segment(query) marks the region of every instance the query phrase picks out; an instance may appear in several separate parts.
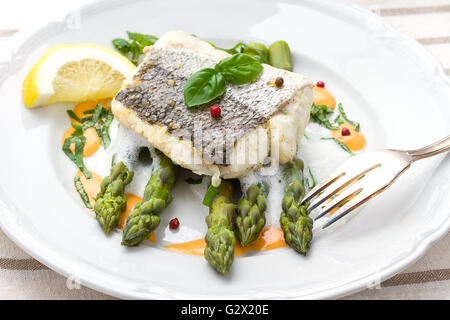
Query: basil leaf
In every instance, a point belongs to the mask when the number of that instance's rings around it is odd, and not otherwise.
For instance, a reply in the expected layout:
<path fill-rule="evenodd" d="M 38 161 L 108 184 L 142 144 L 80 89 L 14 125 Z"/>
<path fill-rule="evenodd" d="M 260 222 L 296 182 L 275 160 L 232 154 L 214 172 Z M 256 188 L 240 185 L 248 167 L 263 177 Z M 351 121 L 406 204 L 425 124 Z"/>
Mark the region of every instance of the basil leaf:
<path fill-rule="evenodd" d="M 131 48 L 130 43 L 126 40 L 121 38 L 117 38 L 112 40 L 112 43 L 117 50 L 124 55 L 127 55 L 129 52 Z"/>
<path fill-rule="evenodd" d="M 136 32 L 131 32 L 127 31 L 127 34 L 130 40 L 133 40 L 137 42 L 143 46 L 149 46 L 154 44 L 158 39 L 156 36 L 138 33 Z"/>
<path fill-rule="evenodd" d="M 239 85 L 247 83 L 254 79 L 263 71 L 263 67 L 257 58 L 251 56 L 247 54 L 239 53 L 224 59 L 219 62 L 214 68 L 224 76 L 225 80 L 235 85 Z"/>
<path fill-rule="evenodd" d="M 184 87 L 184 95 L 185 103 L 188 108 L 194 106 L 200 105 L 209 102 L 218 97 L 224 94 L 226 90 L 225 78 L 221 73 L 214 69 L 210 68 L 204 68 L 194 73 L 187 81 Z"/>

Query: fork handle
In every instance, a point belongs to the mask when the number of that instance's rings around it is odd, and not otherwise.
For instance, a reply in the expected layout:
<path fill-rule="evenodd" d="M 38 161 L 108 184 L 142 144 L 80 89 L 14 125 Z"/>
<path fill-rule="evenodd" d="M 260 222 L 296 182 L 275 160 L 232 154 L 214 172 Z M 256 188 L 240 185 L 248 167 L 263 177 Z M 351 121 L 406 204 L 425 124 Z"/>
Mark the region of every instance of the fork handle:
<path fill-rule="evenodd" d="M 414 150 L 410 150 L 406 151 L 408 155 L 412 158 L 412 161 L 414 161 L 425 158 L 430 157 L 443 152 L 450 150 L 450 135 L 426 147 Z"/>

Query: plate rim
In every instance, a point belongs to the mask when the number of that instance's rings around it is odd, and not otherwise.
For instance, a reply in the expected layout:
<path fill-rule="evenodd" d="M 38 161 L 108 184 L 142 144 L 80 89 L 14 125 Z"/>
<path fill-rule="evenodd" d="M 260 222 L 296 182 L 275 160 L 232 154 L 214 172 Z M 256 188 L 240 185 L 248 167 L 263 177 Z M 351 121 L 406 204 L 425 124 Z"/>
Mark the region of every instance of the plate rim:
<path fill-rule="evenodd" d="M 293 289 L 285 290 L 283 297 L 287 299 L 300 299 L 311 298 L 318 299 L 342 297 L 365 289 L 372 278 L 376 277 L 376 281 L 384 281 L 409 266 L 422 256 L 431 245 L 446 235 L 450 228 L 450 214 L 444 224 L 434 230 L 428 230 L 427 235 L 414 247 L 407 251 L 404 257 L 376 272 L 362 277 L 343 284 L 339 284 L 332 288 L 306 293 Z M 386 21 L 377 15 L 352 3 L 345 1 L 315 0 L 314 4 L 326 4 L 331 7 L 338 7 L 343 10 L 347 10 L 349 14 L 364 16 L 371 19 L 375 19 L 384 28 L 379 33 L 402 40 L 403 44 L 422 60 L 430 62 L 435 70 L 434 74 L 445 85 L 450 88 L 450 80 L 446 75 L 443 68 L 436 58 L 424 47 L 411 37 L 403 34 L 396 30 Z M 28 254 L 51 269 L 67 278 L 71 276 L 69 271 L 71 258 L 65 254 L 60 255 L 58 250 L 42 243 L 30 241 L 30 236 L 19 227 L 15 229 L 7 219 L 0 219 L 0 229 L 17 245 Z M 187 295 L 193 299 L 224 299 L 228 296 L 198 294 L 169 292 L 158 285 L 153 285 L 152 290 L 140 293 L 136 291 L 123 291 L 121 287 L 114 287 L 113 280 L 105 283 L 99 279 L 90 279 L 83 269 L 79 279 L 82 284 L 92 289 L 120 298 L 177 299 Z M 21 30 L 11 44 L 12 49 L 23 50 L 33 37 L 40 39 L 37 35 L 49 28 L 60 30 L 65 27 L 67 16 L 51 23 L 46 22 L 29 30 Z M 132 2 L 139 2 L 143 0 L 131 0 L 119 1 L 98 0 L 80 7 L 80 14 L 92 15 L 101 9 L 105 9 Z M 15 216 L 14 212 L 0 198 L 0 213 L 4 216 Z M 14 73 L 14 65 L 0 80 L 0 84 Z M 257 298 L 276 299 L 281 297 L 265 294 Z M 433 174 L 442 166 L 442 162 L 434 169 Z"/>

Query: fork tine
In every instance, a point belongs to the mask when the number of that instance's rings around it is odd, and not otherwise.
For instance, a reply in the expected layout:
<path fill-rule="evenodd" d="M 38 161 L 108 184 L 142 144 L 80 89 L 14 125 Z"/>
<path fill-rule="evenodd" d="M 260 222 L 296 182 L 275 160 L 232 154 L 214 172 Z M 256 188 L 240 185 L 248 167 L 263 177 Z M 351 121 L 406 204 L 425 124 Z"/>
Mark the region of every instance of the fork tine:
<path fill-rule="evenodd" d="M 333 191 L 324 190 L 326 191 L 325 192 L 319 196 L 313 201 L 310 204 L 307 210 L 309 212 L 313 210 L 318 206 L 336 194 L 340 191 L 345 189 L 360 178 L 369 172 L 376 168 L 381 166 L 377 164 L 365 170 L 354 175 L 350 178 L 344 181 L 343 182 L 343 183 L 336 187 L 329 187 L 329 189 Z"/>
<path fill-rule="evenodd" d="M 351 199 L 362 191 L 360 184 L 356 184 L 346 189 L 335 198 L 328 203 L 314 219 L 314 220 L 318 220 L 319 219 L 334 209 L 340 206 L 342 207 L 345 203 L 348 203 Z"/>
<path fill-rule="evenodd" d="M 343 172 L 339 174 L 333 173 L 328 176 L 325 181 L 322 182 L 317 185 L 306 194 L 302 201 L 300 205 L 302 205 L 307 202 L 337 180 L 338 179 L 345 175 L 345 173 Z"/>
<path fill-rule="evenodd" d="M 364 203 L 369 199 L 370 199 L 371 195 L 364 197 L 362 192 L 345 204 L 335 212 L 330 220 L 325 223 L 322 227 L 322 229 L 324 229 L 330 226 L 345 216 L 352 211 L 360 206 Z"/>

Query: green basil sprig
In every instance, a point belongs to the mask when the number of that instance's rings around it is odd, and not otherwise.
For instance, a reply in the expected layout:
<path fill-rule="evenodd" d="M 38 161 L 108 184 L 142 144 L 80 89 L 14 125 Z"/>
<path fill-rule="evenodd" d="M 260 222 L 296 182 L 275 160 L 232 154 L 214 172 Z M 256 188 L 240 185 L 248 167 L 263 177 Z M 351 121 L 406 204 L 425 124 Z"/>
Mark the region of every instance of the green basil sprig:
<path fill-rule="evenodd" d="M 216 71 L 217 70 L 224 76 L 225 80 L 235 85 L 241 85 L 247 83 L 251 81 L 263 70 L 263 65 L 255 58 L 247 54 L 238 53 L 224 59 L 219 62 L 215 67 Z"/>
<path fill-rule="evenodd" d="M 221 73 L 218 70 L 210 68 L 201 69 L 192 75 L 187 81 L 184 88 L 184 96 L 185 102 L 187 107 L 190 107 L 203 104 L 208 102 L 224 94 L 226 90 L 226 86 L 225 79 Z"/>
<path fill-rule="evenodd" d="M 121 38 L 116 38 L 112 40 L 112 43 L 116 49 L 130 60 L 137 66 L 139 57 L 143 53 L 143 49 L 147 46 L 153 45 L 158 39 L 156 36 L 134 32 L 127 31 L 127 36 L 128 34 L 129 41 L 125 39 Z"/>
<path fill-rule="evenodd" d="M 258 59 L 247 54 L 237 53 L 222 60 L 213 68 L 203 68 L 193 74 L 187 81 L 184 88 L 184 95 L 185 103 L 188 108 L 207 103 L 224 94 L 226 90 L 226 82 L 236 85 L 241 85 L 249 82 L 256 78 L 263 70 L 263 66 Z"/>

